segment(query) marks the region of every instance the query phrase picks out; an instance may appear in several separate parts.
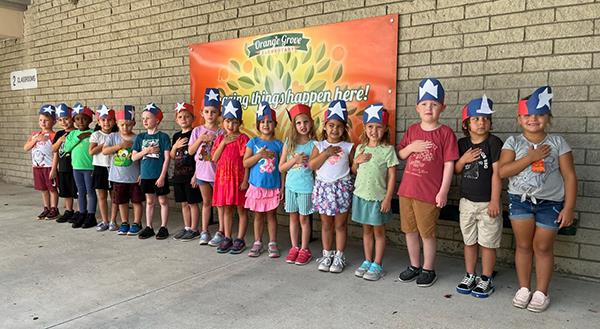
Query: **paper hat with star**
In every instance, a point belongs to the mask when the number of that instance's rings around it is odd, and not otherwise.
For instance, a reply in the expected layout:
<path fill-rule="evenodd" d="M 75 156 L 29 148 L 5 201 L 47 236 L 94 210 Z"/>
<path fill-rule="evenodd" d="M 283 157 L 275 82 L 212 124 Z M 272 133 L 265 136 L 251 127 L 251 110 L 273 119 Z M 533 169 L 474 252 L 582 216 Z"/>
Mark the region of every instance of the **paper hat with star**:
<path fill-rule="evenodd" d="M 222 113 L 223 119 L 235 119 L 242 120 L 242 108 L 241 103 L 237 100 L 228 98 L 223 101 Z"/>
<path fill-rule="evenodd" d="M 204 106 L 211 106 L 216 108 L 220 108 L 221 104 L 219 89 L 215 88 L 206 88 L 204 96 Z"/>
<path fill-rule="evenodd" d="M 265 101 L 261 101 L 259 105 L 258 106 L 256 114 L 256 121 L 257 123 L 265 118 L 269 118 L 271 120 L 276 123 L 277 121 L 276 112 L 270 107 L 269 103 Z"/>
<path fill-rule="evenodd" d="M 127 120 L 134 121 L 135 119 L 135 106 L 131 105 L 124 105 L 124 109 L 118 109 L 115 114 L 117 120 Z"/>
<path fill-rule="evenodd" d="M 74 117 L 79 114 L 87 116 L 91 119 L 93 119 L 94 115 L 93 111 L 88 107 L 83 105 L 79 102 L 76 102 L 73 107 L 72 110 L 72 116 Z"/>
<path fill-rule="evenodd" d="M 417 104 L 423 101 L 430 100 L 436 101 L 441 104 L 444 104 L 445 92 L 443 87 L 440 81 L 434 78 L 427 78 L 422 80 L 419 84 L 419 91 L 417 97 Z"/>
<path fill-rule="evenodd" d="M 115 111 L 109 108 L 104 104 L 102 104 L 97 107 L 96 115 L 98 119 L 115 119 Z"/>
<path fill-rule="evenodd" d="M 56 119 L 56 109 L 53 105 L 49 104 L 45 104 L 41 106 L 39 110 L 39 114 L 46 116 L 52 119 Z"/>
<path fill-rule="evenodd" d="M 388 111 L 384 109 L 382 103 L 376 103 L 370 105 L 364 110 L 363 115 L 363 122 L 365 125 L 369 123 L 378 123 L 384 125 L 382 126 L 387 126 L 389 119 L 389 115 Z"/>
<path fill-rule="evenodd" d="M 518 115 L 538 115 L 551 114 L 551 107 L 553 95 L 552 92 L 552 88 L 549 86 L 544 86 L 537 89 L 530 95 L 518 101 Z"/>
<path fill-rule="evenodd" d="M 479 116 L 490 116 L 495 112 L 492 110 L 493 106 L 493 101 L 483 94 L 483 97 L 474 99 L 464 106 L 462 110 L 462 122 L 469 118 Z"/>
<path fill-rule="evenodd" d="M 71 117 L 72 111 L 72 109 L 65 103 L 61 103 L 56 105 L 56 118 L 67 118 Z"/>
<path fill-rule="evenodd" d="M 153 114 L 159 122 L 161 122 L 163 118 L 163 114 L 160 108 L 154 103 L 148 103 L 145 107 L 143 111 L 144 112 L 149 112 Z"/>
<path fill-rule="evenodd" d="M 326 111 L 325 110 L 325 114 L 324 123 L 331 119 L 338 120 L 344 123 L 347 123 L 348 115 L 346 104 L 345 100 L 333 100 L 330 104 Z"/>
<path fill-rule="evenodd" d="M 188 103 L 184 102 L 179 103 L 178 101 L 174 109 L 176 113 L 177 114 L 178 114 L 182 111 L 187 111 L 191 114 L 194 115 L 194 109 L 192 105 Z"/>
<path fill-rule="evenodd" d="M 304 114 L 311 118 L 311 107 L 307 105 L 303 104 L 295 104 L 289 109 L 287 111 L 289 118 L 293 121 L 295 117 L 301 114 Z"/>

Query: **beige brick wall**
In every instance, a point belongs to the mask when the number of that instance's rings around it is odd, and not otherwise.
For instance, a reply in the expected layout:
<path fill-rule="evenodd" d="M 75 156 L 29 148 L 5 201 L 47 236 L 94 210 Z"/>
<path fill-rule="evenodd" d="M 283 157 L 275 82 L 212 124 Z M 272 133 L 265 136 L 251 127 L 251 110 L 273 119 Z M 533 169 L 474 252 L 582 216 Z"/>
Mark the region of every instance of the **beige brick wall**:
<path fill-rule="evenodd" d="M 554 86 L 554 122 L 551 130 L 564 135 L 573 148 L 579 180 L 579 189 L 576 209 L 579 225 L 576 236 L 558 238 L 556 267 L 559 271 L 600 278 L 600 109 L 600 2 L 591 0 L 436 0 L 397 1 L 389 0 L 324 1 L 318 0 L 291 1 L 239 0 L 116 0 L 104 1 L 80 0 L 76 6 L 65 0 L 35 0 L 25 13 L 25 35 L 21 40 L 0 41 L 0 178 L 11 183 L 31 185 L 29 154 L 22 152 L 22 146 L 29 132 L 36 128 L 36 112 L 40 104 L 81 101 L 91 104 L 106 103 L 110 105 L 134 104 L 138 107 L 152 100 L 167 110 L 178 100 L 189 98 L 188 53 L 187 45 L 394 13 L 400 14 L 399 44 L 397 133 L 400 138 L 406 126 L 417 121 L 414 104 L 417 83 L 424 76 L 439 76 L 447 90 L 448 108 L 442 121 L 459 132 L 459 111 L 464 103 L 484 92 L 495 100 L 494 132 L 503 138 L 518 132 L 514 118 L 516 100 L 544 83 Z M 462 247 L 460 231 L 455 222 L 440 221 L 440 251 L 460 256 Z M 39 88 L 32 90 L 10 91 L 9 72 L 27 68 L 38 68 Z M 514 243 L 511 231 L 506 228 L 499 259 L 511 263 Z M 389 228 L 389 238 L 393 243 L 404 244 L 396 220 Z M 167 114 L 163 129 L 170 133 L 175 130 L 171 114 Z M 351 227 L 351 233 L 360 237 L 360 227 Z M 456 189 L 450 193 L 456 200 Z"/>

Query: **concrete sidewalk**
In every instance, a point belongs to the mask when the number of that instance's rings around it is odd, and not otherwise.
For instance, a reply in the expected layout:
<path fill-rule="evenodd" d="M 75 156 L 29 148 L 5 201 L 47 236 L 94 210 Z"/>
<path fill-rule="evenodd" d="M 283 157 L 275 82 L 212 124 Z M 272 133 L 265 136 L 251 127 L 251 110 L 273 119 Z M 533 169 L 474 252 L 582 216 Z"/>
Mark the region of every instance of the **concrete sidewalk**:
<path fill-rule="evenodd" d="M 581 281 L 556 275 L 551 288 L 552 305 L 545 313 L 537 314 L 514 308 L 510 301 L 517 287 L 514 268 L 500 268 L 496 280 L 497 292 L 486 301 L 458 294 L 453 289 L 464 273 L 461 259 L 439 257 L 437 264 L 439 280 L 432 288 L 418 288 L 414 282 L 405 284 L 397 281 L 397 274 L 408 264 L 405 250 L 387 249 L 384 263 L 388 275 L 378 282 L 370 282 L 354 277 L 353 272 L 362 260 L 362 247 L 356 243 L 351 243 L 347 252 L 350 264 L 343 273 L 336 275 L 317 271 L 315 262 L 303 267 L 286 264 L 283 259 L 269 259 L 265 254 L 256 260 L 242 255 L 218 255 L 213 248 L 193 242 L 141 240 L 135 237 L 118 236 L 113 232 L 98 233 L 94 230 L 71 229 L 69 224 L 32 220 L 39 212 L 40 197 L 33 189 L 0 183 L 0 231 L 4 237 L 0 242 L 0 328 L 189 328 L 212 327 L 239 328 L 584 328 L 598 328 L 600 323 L 600 283 Z M 172 234 L 181 226 L 180 213 L 172 212 L 169 228 Z M 283 227 L 280 231 L 280 246 L 287 249 L 289 238 Z M 314 253 L 320 252 L 320 241 L 310 244 Z"/>

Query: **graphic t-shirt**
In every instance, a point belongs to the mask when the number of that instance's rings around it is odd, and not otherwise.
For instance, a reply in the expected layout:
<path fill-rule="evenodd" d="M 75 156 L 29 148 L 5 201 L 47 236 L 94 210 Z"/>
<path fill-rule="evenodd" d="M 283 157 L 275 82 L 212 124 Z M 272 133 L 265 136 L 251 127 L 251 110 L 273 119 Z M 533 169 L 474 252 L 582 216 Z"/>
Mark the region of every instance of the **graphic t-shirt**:
<path fill-rule="evenodd" d="M 109 180 L 113 182 L 124 183 L 136 183 L 139 176 L 139 161 L 133 161 L 132 158 L 133 147 L 126 148 L 122 148 L 112 155 L 111 164 L 109 170 Z M 124 140 L 118 132 L 117 132 L 109 135 L 105 142 L 105 146 L 108 147 L 118 145 Z M 135 134 L 129 137 L 132 142 L 135 140 L 136 136 Z"/>
<path fill-rule="evenodd" d="M 165 161 L 164 152 L 170 150 L 171 146 L 171 142 L 167 134 L 159 131 L 153 134 L 148 134 L 147 132 L 141 133 L 137 135 L 133 146 L 134 151 L 139 152 L 144 148 L 158 146 L 160 152 L 151 154 L 144 155 L 140 162 L 141 179 L 156 179 L 160 177 L 164 161 Z"/>
<path fill-rule="evenodd" d="M 281 188 L 281 175 L 278 167 L 283 145 L 281 141 L 275 140 L 266 141 L 258 137 L 253 137 L 246 145 L 246 147 L 252 150 L 252 155 L 256 154 L 259 151 L 264 148 L 271 151 L 275 154 L 274 158 L 266 159 L 261 159 L 250 168 L 249 183 L 256 187 L 270 189 Z"/>
<path fill-rule="evenodd" d="M 67 172 L 72 172 L 73 168 L 71 163 L 72 161 L 70 152 L 64 152 L 64 141 L 60 146 L 58 150 L 58 171 L 63 173 Z M 57 131 L 53 140 L 53 144 L 57 142 L 62 136 L 70 134 L 66 130 Z"/>
<path fill-rule="evenodd" d="M 173 146 L 179 139 L 183 138 L 187 138 L 188 142 L 183 146 L 175 151 L 173 183 L 182 183 L 189 182 L 194 173 L 196 167 L 194 157 L 188 153 L 188 146 L 192 132 L 191 130 L 183 134 L 181 131 L 177 132 L 173 135 L 172 142 Z"/>
<path fill-rule="evenodd" d="M 214 141 L 209 142 L 202 142 L 199 146 L 194 156 L 196 167 L 195 174 L 197 179 L 207 182 L 214 182 L 216 165 L 212 160 L 212 156 L 211 153 Z M 216 130 L 211 130 L 202 125 L 192 129 L 192 133 L 188 144 L 194 144 L 201 135 L 214 135 L 215 137 L 223 135 L 224 133 L 223 129 L 219 128 Z"/>
<path fill-rule="evenodd" d="M 464 137 L 458 140 L 459 152 L 459 156 L 463 156 L 469 148 L 474 149 L 481 149 L 480 159 L 465 165 L 461 174 L 460 196 L 474 202 L 489 202 L 491 198 L 492 177 L 493 173 L 492 164 L 499 160 L 502 147 L 502 143 L 501 139 L 493 135 L 489 135 L 487 139 L 481 143 L 477 144 L 473 144 L 470 137 Z"/>
<path fill-rule="evenodd" d="M 55 132 L 53 131 L 48 132 L 36 131 L 31 134 L 30 139 L 36 138 L 39 134 L 43 135 L 43 138 L 35 144 L 31 150 L 32 158 L 32 166 L 38 168 L 48 167 L 52 167 L 53 157 L 52 146 L 52 142 L 55 136 Z"/>
<path fill-rule="evenodd" d="M 285 187 L 291 191 L 297 193 L 312 193 L 314 182 L 313 171 L 308 166 L 308 160 L 300 164 L 295 164 L 288 170 L 286 174 Z M 315 141 L 310 139 L 306 144 L 296 145 L 295 150 L 288 150 L 286 160 L 293 158 L 294 154 L 300 153 L 310 157 Z"/>
<path fill-rule="evenodd" d="M 339 153 L 328 158 L 316 172 L 316 178 L 324 182 L 334 182 L 349 175 L 350 174 L 349 155 L 352 149 L 353 145 L 352 143 L 343 141 L 338 143 L 332 144 L 325 140 L 314 143 L 320 153 L 322 152 L 330 146 L 339 146 L 341 149 Z"/>

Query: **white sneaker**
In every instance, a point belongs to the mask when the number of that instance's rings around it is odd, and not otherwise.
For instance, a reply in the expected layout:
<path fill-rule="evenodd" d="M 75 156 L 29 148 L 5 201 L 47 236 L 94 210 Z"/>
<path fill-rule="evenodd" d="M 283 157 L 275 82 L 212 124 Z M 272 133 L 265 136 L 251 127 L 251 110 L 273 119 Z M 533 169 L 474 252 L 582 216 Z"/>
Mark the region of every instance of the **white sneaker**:
<path fill-rule="evenodd" d="M 333 258 L 333 262 L 329 270 L 332 273 L 341 273 L 343 270 L 346 264 L 346 260 L 343 252 L 338 250 L 335 254 Z"/>
<path fill-rule="evenodd" d="M 208 245 L 214 247 L 218 247 L 223 240 L 224 238 L 223 232 L 217 231 L 213 237 L 208 243 Z"/>
<path fill-rule="evenodd" d="M 326 272 L 329 272 L 332 262 L 334 254 L 334 251 L 331 251 L 323 250 L 323 257 L 317 259 L 318 266 L 318 270 Z"/>
<path fill-rule="evenodd" d="M 117 222 L 110 222 L 109 225 L 109 231 L 116 231 L 120 228 L 119 227 L 116 223 Z"/>
<path fill-rule="evenodd" d="M 518 308 L 526 308 L 531 298 L 531 293 L 529 289 L 525 287 L 521 287 L 516 293 L 514 297 L 512 302 L 513 306 L 517 307 Z"/>
<path fill-rule="evenodd" d="M 541 312 L 545 311 L 548 307 L 550 303 L 550 298 L 542 292 L 540 291 L 535 291 L 527 307 L 527 310 L 538 313 Z"/>

